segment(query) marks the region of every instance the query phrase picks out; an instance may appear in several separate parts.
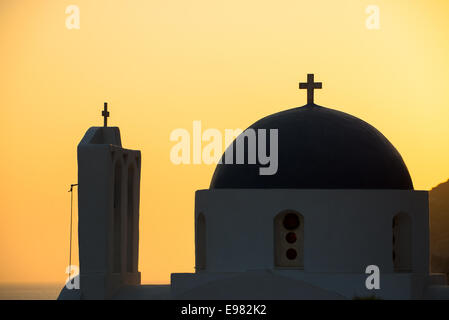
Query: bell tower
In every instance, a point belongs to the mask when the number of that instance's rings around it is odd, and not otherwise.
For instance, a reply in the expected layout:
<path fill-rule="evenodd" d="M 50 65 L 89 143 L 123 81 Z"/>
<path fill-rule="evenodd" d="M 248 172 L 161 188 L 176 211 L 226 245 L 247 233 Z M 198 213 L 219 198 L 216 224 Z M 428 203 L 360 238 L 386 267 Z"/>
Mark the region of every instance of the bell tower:
<path fill-rule="evenodd" d="M 105 102 L 105 109 L 102 114 L 105 119 L 103 127 L 90 127 L 78 146 L 78 181 L 79 187 L 78 196 L 79 218 L 78 235 L 79 241 L 80 279 L 81 299 L 109 299 L 122 285 L 138 285 L 141 281 L 138 269 L 139 219 L 141 156 L 140 151 L 122 148 L 119 127 L 107 127 L 107 119 L 109 113 Z"/>

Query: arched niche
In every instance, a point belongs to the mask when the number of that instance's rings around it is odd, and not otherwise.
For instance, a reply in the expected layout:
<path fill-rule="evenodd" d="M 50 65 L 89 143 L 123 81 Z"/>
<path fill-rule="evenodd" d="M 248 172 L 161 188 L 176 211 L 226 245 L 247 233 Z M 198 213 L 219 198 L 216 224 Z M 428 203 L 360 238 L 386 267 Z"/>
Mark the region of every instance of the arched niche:
<path fill-rule="evenodd" d="M 121 217 L 122 207 L 122 164 L 120 161 L 116 161 L 114 168 L 114 178 L 113 211 L 113 220 L 112 218 L 113 229 L 112 238 L 113 236 L 112 249 L 112 258 L 113 262 L 112 267 L 112 273 L 121 273 L 122 249 L 121 251 L 122 233 L 122 221 Z"/>
<path fill-rule="evenodd" d="M 412 218 L 406 213 L 402 212 L 395 215 L 392 220 L 392 245 L 393 249 L 392 256 L 394 268 L 395 272 L 412 272 Z"/>
<path fill-rule="evenodd" d="M 127 183 L 127 209 L 126 214 L 127 228 L 126 251 L 127 252 L 126 259 L 126 264 L 127 272 L 135 272 L 134 259 L 135 261 L 134 252 L 134 248 L 135 244 L 134 242 L 136 229 L 135 231 L 135 192 L 136 170 L 133 164 L 128 166 Z"/>
<path fill-rule="evenodd" d="M 197 271 L 205 270 L 206 266 L 206 221 L 205 217 L 203 213 L 199 213 L 196 220 L 195 241 L 196 242 L 195 246 L 196 268 Z"/>

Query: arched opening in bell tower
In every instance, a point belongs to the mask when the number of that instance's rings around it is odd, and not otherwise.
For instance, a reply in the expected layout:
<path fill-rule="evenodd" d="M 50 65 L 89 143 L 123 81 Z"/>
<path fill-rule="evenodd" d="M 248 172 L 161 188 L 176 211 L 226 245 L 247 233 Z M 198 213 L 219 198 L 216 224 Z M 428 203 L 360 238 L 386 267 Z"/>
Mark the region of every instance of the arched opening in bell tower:
<path fill-rule="evenodd" d="M 121 273 L 121 267 L 122 253 L 121 248 L 122 230 L 121 232 L 122 224 L 121 216 L 122 194 L 122 165 L 118 160 L 115 165 L 114 174 L 114 186 L 113 209 L 113 247 L 112 252 L 113 260 L 113 264 L 112 273 Z"/>

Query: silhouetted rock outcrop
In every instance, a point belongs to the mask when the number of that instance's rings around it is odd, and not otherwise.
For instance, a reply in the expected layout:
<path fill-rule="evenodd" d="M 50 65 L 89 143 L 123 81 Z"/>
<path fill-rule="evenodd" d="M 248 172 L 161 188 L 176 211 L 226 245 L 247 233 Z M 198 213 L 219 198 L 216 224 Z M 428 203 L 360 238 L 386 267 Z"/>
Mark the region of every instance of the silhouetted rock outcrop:
<path fill-rule="evenodd" d="M 429 193 L 430 226 L 431 261 L 431 272 L 443 272 L 449 275 L 449 180 L 433 188 Z"/>

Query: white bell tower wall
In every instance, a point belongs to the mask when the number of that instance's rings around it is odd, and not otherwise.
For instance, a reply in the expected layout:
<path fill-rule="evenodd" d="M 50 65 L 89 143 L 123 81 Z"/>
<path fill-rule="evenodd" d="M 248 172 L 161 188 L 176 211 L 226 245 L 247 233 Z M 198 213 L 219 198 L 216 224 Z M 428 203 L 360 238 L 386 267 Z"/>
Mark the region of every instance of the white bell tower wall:
<path fill-rule="evenodd" d="M 106 299 L 112 296 L 121 286 L 129 284 L 140 284 L 140 272 L 138 272 L 139 216 L 141 157 L 140 151 L 130 150 L 122 148 L 119 129 L 115 127 L 92 127 L 87 132 L 78 146 L 78 167 L 79 247 L 80 271 L 80 288 L 83 299 Z"/>

